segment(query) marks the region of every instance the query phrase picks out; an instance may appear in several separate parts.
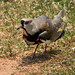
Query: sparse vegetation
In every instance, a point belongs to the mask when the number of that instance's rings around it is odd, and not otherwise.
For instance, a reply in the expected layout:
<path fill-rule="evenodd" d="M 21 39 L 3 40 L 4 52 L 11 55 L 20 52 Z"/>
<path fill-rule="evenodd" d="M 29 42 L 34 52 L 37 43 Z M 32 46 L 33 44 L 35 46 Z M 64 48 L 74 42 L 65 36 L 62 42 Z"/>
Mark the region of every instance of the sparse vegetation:
<path fill-rule="evenodd" d="M 65 28 L 65 33 L 64 37 L 57 41 L 51 44 L 48 44 L 48 50 L 47 54 L 48 53 L 46 58 L 42 57 L 41 59 L 40 55 L 42 51 L 43 52 L 44 47 L 43 47 L 44 45 L 39 46 L 38 50 L 39 49 L 41 48 L 40 53 L 36 56 L 37 58 L 30 64 L 35 66 L 35 63 L 37 63 L 36 66 L 40 66 L 39 67 L 37 72 L 32 71 L 25 74 L 28 75 L 75 75 L 75 44 L 75 1 L 73 0 L 12 0 L 14 1 L 8 0 L 0 0 L 0 57 L 6 57 L 6 58 L 17 56 L 16 54 L 21 53 L 25 53 L 26 51 L 30 51 L 32 52 L 35 46 L 33 47 L 28 48 L 24 41 L 23 42 L 22 35 L 22 30 L 21 30 L 17 32 L 16 29 L 20 24 L 20 20 L 23 18 L 35 18 L 41 15 L 46 15 L 50 17 L 51 18 L 53 18 L 61 9 L 65 8 L 66 10 L 65 20 L 67 24 Z M 20 70 L 24 72 L 24 69 L 19 68 Z M 50 48 L 49 47 L 51 47 L 51 51 L 49 53 Z M 16 73 L 11 73 L 11 75 L 13 75 Z M 59 54 L 58 51 L 61 50 L 61 51 Z M 41 61 L 42 65 L 40 63 Z M 38 64 L 40 65 L 37 65 Z"/>

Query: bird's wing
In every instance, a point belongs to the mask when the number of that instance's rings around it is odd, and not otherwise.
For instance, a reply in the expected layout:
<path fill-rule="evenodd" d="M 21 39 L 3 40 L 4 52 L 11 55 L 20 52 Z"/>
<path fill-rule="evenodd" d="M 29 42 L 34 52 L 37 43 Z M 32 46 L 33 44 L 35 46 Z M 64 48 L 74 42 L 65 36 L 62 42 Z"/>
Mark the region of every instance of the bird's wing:
<path fill-rule="evenodd" d="M 39 36 L 40 40 L 45 43 L 50 43 L 50 34 L 46 31 L 45 31 L 39 34 Z"/>

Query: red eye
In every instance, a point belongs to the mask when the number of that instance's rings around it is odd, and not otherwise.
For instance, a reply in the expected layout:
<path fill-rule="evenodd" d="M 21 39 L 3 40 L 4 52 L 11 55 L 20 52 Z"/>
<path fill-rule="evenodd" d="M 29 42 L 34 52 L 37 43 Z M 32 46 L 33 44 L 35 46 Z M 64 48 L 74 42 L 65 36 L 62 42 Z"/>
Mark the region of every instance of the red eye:
<path fill-rule="evenodd" d="M 26 21 L 25 24 L 28 24 L 30 22 Z"/>

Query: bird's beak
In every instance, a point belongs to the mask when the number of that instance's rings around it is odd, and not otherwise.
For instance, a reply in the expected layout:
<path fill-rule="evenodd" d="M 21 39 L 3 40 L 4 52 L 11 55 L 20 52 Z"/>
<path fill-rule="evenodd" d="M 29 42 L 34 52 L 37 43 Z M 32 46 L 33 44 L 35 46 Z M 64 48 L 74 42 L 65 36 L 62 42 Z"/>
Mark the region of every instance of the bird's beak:
<path fill-rule="evenodd" d="M 18 31 L 21 27 L 22 28 L 24 27 L 21 25 L 17 28 Z"/>

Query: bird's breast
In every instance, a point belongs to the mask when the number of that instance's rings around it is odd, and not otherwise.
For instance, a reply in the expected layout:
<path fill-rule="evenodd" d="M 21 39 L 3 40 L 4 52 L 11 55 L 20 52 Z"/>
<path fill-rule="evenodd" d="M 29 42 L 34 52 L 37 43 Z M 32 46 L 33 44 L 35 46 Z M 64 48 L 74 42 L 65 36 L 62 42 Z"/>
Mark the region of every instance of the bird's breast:
<path fill-rule="evenodd" d="M 33 43 L 31 44 L 36 43 L 40 42 L 38 41 L 40 40 L 37 41 L 39 34 L 43 31 L 39 30 L 38 32 L 33 34 L 34 35 L 29 35 L 31 34 L 27 35 L 23 34 L 23 38 L 26 42 L 28 44 Z"/>

